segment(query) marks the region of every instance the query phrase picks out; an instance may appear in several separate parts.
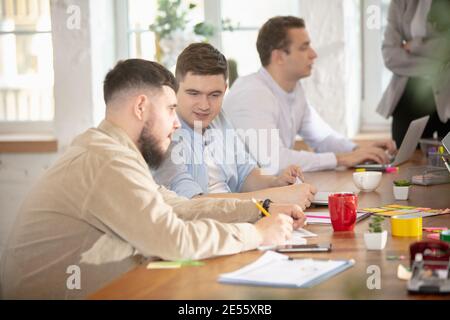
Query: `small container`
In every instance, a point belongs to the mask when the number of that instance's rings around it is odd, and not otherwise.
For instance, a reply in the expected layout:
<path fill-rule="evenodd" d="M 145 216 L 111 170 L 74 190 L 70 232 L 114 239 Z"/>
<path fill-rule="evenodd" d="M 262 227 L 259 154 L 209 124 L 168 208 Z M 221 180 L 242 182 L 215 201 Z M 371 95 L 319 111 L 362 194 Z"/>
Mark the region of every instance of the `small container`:
<path fill-rule="evenodd" d="M 442 144 L 440 140 L 432 139 L 421 139 L 419 140 L 420 146 L 420 148 L 424 155 L 428 157 L 429 153 L 432 152 L 438 152 L 439 147 L 443 145 Z"/>
<path fill-rule="evenodd" d="M 382 250 L 385 248 L 387 240 L 387 232 L 385 229 L 384 231 L 377 233 L 372 233 L 368 232 L 364 233 L 364 241 L 367 249 L 370 250 Z"/>
<path fill-rule="evenodd" d="M 446 168 L 443 160 L 442 159 L 443 156 L 447 161 L 448 162 L 450 162 L 450 155 L 447 153 L 434 152 L 430 152 L 429 154 L 428 152 L 428 157 L 427 162 L 428 166 L 438 167 L 442 168 Z"/>
<path fill-rule="evenodd" d="M 450 175 L 448 171 L 445 167 L 427 166 L 419 166 L 415 167 L 409 167 L 407 170 L 408 175 L 408 180 L 412 182 L 412 184 L 419 185 L 432 185 L 450 183 Z"/>
<path fill-rule="evenodd" d="M 410 186 L 395 186 L 394 184 L 393 188 L 394 198 L 397 200 L 408 200 L 409 196 L 409 192 Z"/>

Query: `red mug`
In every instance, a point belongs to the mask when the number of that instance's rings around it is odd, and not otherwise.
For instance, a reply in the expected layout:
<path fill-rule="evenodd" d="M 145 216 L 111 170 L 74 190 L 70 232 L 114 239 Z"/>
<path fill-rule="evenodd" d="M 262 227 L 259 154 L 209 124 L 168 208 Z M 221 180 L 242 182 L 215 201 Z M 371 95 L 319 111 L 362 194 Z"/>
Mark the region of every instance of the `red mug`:
<path fill-rule="evenodd" d="M 358 198 L 356 194 L 350 193 L 337 193 L 329 195 L 329 208 L 331 221 L 334 231 L 353 231 L 354 227 L 356 223 L 357 211 L 357 206 Z"/>

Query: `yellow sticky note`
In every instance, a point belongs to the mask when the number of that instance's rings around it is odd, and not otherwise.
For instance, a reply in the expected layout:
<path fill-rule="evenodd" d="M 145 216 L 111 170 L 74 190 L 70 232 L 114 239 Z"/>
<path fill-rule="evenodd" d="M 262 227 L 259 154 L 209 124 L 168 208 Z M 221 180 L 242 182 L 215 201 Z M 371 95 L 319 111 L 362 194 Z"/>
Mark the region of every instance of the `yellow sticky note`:
<path fill-rule="evenodd" d="M 151 262 L 147 265 L 147 269 L 172 269 L 179 268 L 183 265 L 179 262 L 175 261 L 159 261 L 157 262 Z"/>

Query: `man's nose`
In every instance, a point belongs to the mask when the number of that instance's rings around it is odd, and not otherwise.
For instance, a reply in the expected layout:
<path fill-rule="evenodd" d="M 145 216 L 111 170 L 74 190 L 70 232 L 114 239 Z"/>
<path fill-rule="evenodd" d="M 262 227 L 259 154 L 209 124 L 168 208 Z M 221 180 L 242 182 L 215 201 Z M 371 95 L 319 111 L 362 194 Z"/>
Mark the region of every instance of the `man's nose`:
<path fill-rule="evenodd" d="M 203 111 L 206 111 L 210 109 L 210 106 L 209 101 L 207 95 L 203 95 L 202 94 L 201 99 L 199 106 L 199 109 Z"/>
<path fill-rule="evenodd" d="M 177 114 L 175 112 L 175 116 L 173 124 L 174 130 L 179 129 L 181 126 L 181 124 Z"/>
<path fill-rule="evenodd" d="M 318 56 L 315 50 L 311 48 L 311 59 L 316 59 Z"/>

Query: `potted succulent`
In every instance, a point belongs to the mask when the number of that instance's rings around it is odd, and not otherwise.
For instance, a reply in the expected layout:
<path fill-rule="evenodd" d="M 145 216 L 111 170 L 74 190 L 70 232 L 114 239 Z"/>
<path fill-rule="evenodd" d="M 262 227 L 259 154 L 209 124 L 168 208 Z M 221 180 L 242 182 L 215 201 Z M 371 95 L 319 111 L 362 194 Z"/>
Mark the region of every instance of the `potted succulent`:
<path fill-rule="evenodd" d="M 394 181 L 393 191 L 395 199 L 398 200 L 407 200 L 409 195 L 409 191 L 411 184 L 408 180 L 398 180 Z"/>
<path fill-rule="evenodd" d="M 387 231 L 382 229 L 382 222 L 384 221 L 384 217 L 375 215 L 372 215 L 371 220 L 369 224 L 369 228 L 368 232 L 364 233 L 364 240 L 367 250 L 381 250 L 385 247 L 387 240 Z"/>

